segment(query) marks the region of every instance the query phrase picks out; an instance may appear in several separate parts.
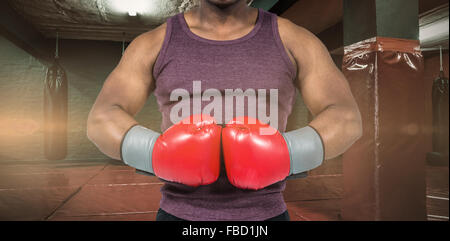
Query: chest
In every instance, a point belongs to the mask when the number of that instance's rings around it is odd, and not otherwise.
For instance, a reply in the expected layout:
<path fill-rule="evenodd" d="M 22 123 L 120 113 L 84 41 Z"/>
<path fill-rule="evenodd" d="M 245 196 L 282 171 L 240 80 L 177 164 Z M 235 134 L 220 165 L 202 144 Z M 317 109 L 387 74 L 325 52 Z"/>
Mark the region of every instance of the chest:
<path fill-rule="evenodd" d="M 181 88 L 191 92 L 193 81 L 201 81 L 202 85 L 202 90 L 213 88 L 222 91 L 226 89 L 264 89 L 268 90 L 273 89 L 285 90 L 296 89 L 293 85 L 292 73 L 286 68 L 285 63 L 281 57 L 277 52 L 272 50 L 272 45 L 267 48 L 239 48 L 213 47 L 212 46 L 195 50 L 186 50 L 167 56 L 163 69 L 157 79 L 155 91 L 161 94 L 167 93 L 175 89 Z"/>

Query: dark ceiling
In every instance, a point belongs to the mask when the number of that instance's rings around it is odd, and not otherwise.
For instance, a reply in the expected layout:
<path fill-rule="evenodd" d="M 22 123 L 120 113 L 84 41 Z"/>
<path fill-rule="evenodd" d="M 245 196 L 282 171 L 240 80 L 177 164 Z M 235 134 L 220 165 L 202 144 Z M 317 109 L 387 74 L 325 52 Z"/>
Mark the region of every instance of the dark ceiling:
<path fill-rule="evenodd" d="M 120 41 L 124 40 L 129 41 L 139 34 L 149 30 L 161 24 L 170 16 L 193 7 L 198 0 L 133 0 L 141 4 L 139 8 L 144 10 L 131 17 L 120 3 L 125 3 L 127 8 L 131 2 L 122 0 L 7 0 L 12 9 L 22 17 L 46 38 L 54 38 L 58 31 L 60 38 Z M 298 0 L 292 5 L 280 15 L 318 34 L 342 22 L 343 8 L 342 0 Z M 448 0 L 420 0 L 420 13 L 424 12 L 440 5 L 448 3 Z"/>
<path fill-rule="evenodd" d="M 127 5 L 131 5 L 131 1 L 117 0 L 8 0 L 11 7 L 31 24 L 46 38 L 54 38 L 58 31 L 60 38 L 71 39 L 81 39 L 122 41 L 125 33 L 125 40 L 130 40 L 139 34 L 155 27 L 164 22 L 166 18 L 189 8 L 193 5 L 193 1 L 189 0 L 134 0 L 138 3 L 136 8 L 143 9 L 134 16 L 129 16 L 127 10 Z"/>

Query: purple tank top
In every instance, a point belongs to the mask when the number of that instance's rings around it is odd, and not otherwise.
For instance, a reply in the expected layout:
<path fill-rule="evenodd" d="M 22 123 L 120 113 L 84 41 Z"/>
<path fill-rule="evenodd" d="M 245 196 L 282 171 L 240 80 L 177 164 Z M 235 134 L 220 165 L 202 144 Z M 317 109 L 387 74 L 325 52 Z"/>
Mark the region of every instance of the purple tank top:
<path fill-rule="evenodd" d="M 153 73 L 156 85 L 154 92 L 163 118 L 161 128 L 163 132 L 173 124 L 169 117 L 171 110 L 178 102 L 169 100 L 173 89 L 183 89 L 188 91 L 191 98 L 195 98 L 193 91 L 193 81 L 201 81 L 201 92 L 212 88 L 224 93 L 228 89 L 253 89 L 257 90 L 264 89 L 269 93 L 271 89 L 278 89 L 278 130 L 284 133 L 288 117 L 292 110 L 297 92 L 294 82 L 296 74 L 296 68 L 287 55 L 279 35 L 276 15 L 259 8 L 258 18 L 252 31 L 243 37 L 237 39 L 222 41 L 205 39 L 191 32 L 182 13 L 175 15 L 167 20 L 166 34 L 162 48 L 154 66 Z M 222 159 L 220 177 L 215 183 L 195 188 L 166 181 L 161 189 L 162 197 L 160 203 L 160 208 L 173 215 L 183 219 L 195 221 L 241 220 L 246 221 L 256 221 L 268 219 L 286 211 L 286 205 L 283 198 L 282 192 L 285 188 L 285 181 L 278 182 L 264 189 L 256 191 L 239 189 L 231 185 L 227 177 Z M 211 102 L 201 101 L 202 109 Z"/>

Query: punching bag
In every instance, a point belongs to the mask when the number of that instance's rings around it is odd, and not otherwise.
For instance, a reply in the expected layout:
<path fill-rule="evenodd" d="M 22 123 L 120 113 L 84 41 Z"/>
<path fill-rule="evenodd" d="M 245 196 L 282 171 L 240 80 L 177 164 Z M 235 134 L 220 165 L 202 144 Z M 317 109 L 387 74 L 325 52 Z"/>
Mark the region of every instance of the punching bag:
<path fill-rule="evenodd" d="M 449 87 L 448 78 L 445 78 L 442 70 L 439 77 L 434 82 L 432 90 L 433 125 L 433 129 L 432 142 L 433 152 L 428 154 L 428 160 L 430 164 L 441 165 L 448 165 L 449 155 Z"/>
<path fill-rule="evenodd" d="M 57 58 L 55 58 L 54 62 L 47 70 L 44 86 L 44 155 L 49 160 L 60 160 L 65 158 L 67 154 L 67 143 L 68 99 L 68 84 L 66 74 L 64 70 L 60 65 Z"/>
<path fill-rule="evenodd" d="M 434 80 L 432 90 L 432 115 L 433 125 L 432 144 L 433 152 L 427 154 L 427 159 L 428 163 L 432 165 L 440 165 L 438 166 L 447 165 L 448 167 L 449 157 L 449 80 L 445 76 L 442 65 L 442 49 L 441 52 L 441 68 L 440 73 L 438 78 Z"/>

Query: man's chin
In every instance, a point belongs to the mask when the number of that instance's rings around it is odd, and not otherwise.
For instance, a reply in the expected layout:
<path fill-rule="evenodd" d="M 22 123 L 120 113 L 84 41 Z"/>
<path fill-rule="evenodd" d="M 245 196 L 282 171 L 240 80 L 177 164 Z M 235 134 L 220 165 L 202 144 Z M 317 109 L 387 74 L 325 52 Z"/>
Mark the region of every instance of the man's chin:
<path fill-rule="evenodd" d="M 209 3 L 218 7 L 219 8 L 223 9 L 233 5 L 243 0 L 205 0 Z"/>

